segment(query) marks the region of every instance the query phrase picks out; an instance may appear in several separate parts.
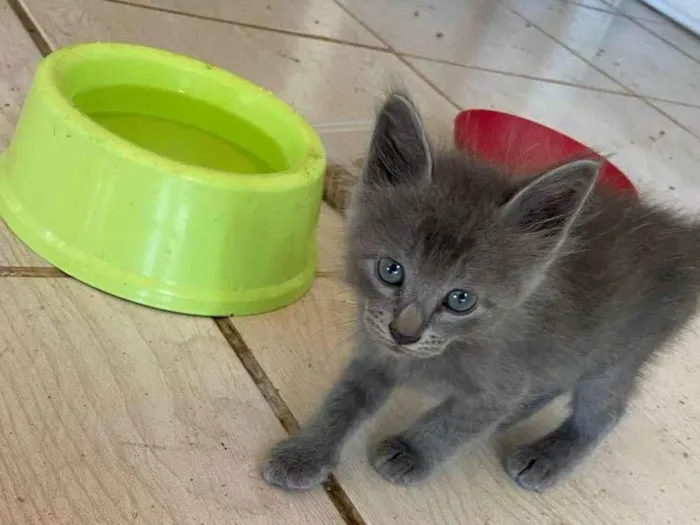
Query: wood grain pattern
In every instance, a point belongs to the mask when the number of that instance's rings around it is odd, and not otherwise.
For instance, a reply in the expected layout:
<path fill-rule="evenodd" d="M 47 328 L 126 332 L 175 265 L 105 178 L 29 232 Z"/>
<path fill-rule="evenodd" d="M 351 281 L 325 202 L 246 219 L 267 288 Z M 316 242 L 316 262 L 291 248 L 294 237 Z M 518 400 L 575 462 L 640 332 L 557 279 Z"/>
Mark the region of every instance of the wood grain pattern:
<path fill-rule="evenodd" d="M 3 0 L 0 4 L 0 152 L 9 144 L 20 110 L 25 93 L 31 82 L 34 69 L 41 56 L 31 39 L 7 3 Z M 46 262 L 26 247 L 14 236 L 0 218 L 0 266 L 49 266 Z"/>
<path fill-rule="evenodd" d="M 3 525 L 139 523 L 150 524 L 205 524 L 343 523 L 322 490 L 303 495 L 289 495 L 268 488 L 262 480 L 258 468 L 268 446 L 285 435 L 283 429 L 211 319 L 187 317 L 158 312 L 114 299 L 67 279 L 0 279 L 0 508 L 0 521 Z"/>

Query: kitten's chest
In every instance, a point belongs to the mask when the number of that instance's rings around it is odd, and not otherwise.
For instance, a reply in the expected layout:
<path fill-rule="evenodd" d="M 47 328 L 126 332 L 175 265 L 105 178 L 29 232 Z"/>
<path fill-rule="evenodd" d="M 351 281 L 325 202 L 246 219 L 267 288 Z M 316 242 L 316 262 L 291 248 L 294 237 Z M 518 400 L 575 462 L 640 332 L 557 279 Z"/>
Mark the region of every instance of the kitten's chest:
<path fill-rule="evenodd" d="M 469 371 L 448 359 L 439 359 L 437 360 L 417 360 L 408 364 L 402 378 L 402 383 L 409 387 L 426 391 L 432 394 L 444 396 L 453 394 L 457 392 L 464 393 L 475 393 L 481 390 L 478 383 Z"/>

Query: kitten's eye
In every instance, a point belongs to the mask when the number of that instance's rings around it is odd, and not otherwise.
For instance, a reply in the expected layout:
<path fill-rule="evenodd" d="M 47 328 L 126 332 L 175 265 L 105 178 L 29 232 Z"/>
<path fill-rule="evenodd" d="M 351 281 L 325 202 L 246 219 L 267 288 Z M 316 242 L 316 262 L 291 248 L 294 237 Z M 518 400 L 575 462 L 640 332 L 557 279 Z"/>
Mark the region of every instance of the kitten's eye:
<path fill-rule="evenodd" d="M 377 273 L 380 279 L 386 283 L 393 286 L 398 286 L 402 284 L 404 277 L 404 270 L 401 264 L 390 258 L 380 258 L 377 263 Z"/>
<path fill-rule="evenodd" d="M 467 291 L 456 289 L 448 293 L 444 300 L 444 305 L 451 310 L 457 313 L 465 313 L 469 312 L 475 308 L 478 301 L 476 295 Z"/>

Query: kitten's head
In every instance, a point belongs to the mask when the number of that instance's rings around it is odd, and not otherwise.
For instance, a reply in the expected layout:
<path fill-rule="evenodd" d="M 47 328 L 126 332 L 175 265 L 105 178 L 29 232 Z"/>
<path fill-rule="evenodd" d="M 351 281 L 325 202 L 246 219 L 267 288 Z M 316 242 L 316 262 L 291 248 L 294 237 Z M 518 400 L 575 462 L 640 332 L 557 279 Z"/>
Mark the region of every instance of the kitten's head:
<path fill-rule="evenodd" d="M 572 228 L 595 184 L 599 165 L 594 161 L 579 160 L 526 180 L 509 176 L 482 164 L 457 151 L 441 153 L 432 149 L 415 106 L 404 94 L 394 93 L 386 100 L 378 116 L 363 177 L 357 189 L 350 214 L 347 277 L 358 293 L 361 327 L 380 346 L 401 355 L 426 358 L 440 354 L 453 340 L 470 341 L 488 339 L 507 325 L 508 314 L 550 287 L 554 264 L 572 246 Z"/>

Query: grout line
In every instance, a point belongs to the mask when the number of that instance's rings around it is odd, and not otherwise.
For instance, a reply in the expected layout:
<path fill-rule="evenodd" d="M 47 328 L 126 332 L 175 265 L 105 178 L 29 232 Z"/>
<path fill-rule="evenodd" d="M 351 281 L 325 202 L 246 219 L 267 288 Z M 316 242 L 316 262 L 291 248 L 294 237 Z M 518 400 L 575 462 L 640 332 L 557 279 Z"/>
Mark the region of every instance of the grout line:
<path fill-rule="evenodd" d="M 638 27 L 662 41 L 691 60 L 699 64 L 700 64 L 700 60 L 695 57 L 661 35 L 652 30 L 651 28 L 643 24 L 636 18 L 621 12 L 618 15 L 623 17 L 638 26 Z M 669 22 L 673 23 L 678 29 L 687 33 L 697 39 L 698 37 L 689 32 L 688 30 L 674 21 L 669 19 Z M 654 24 L 657 22 L 650 21 L 646 21 L 650 24 Z"/>
<path fill-rule="evenodd" d="M 428 58 L 410 53 L 400 52 L 396 52 L 398 56 L 414 59 L 433 62 L 441 64 L 473 70 L 486 72 L 494 74 L 531 80 L 566 86 L 584 90 L 631 97 L 639 97 L 641 96 L 631 92 L 608 89 L 592 86 L 586 86 L 563 80 L 547 79 L 527 74 L 506 72 L 499 70 L 480 66 L 466 65 L 456 62 L 444 59 L 432 58 Z"/>
<path fill-rule="evenodd" d="M 335 0 L 336 5 L 372 35 L 379 41 L 387 47 L 385 48 L 366 45 L 325 37 L 264 26 L 222 19 L 164 8 L 138 4 L 127 0 L 101 0 L 105 2 L 111 3 L 172 14 L 191 17 L 196 19 L 214 22 L 223 23 L 234 26 L 250 28 L 265 31 L 311 39 L 343 45 L 387 53 L 394 55 L 405 65 L 422 79 L 439 94 L 458 110 L 463 109 L 453 101 L 421 73 L 414 68 L 408 61 L 399 56 L 393 48 L 373 30 L 356 17 L 341 4 Z"/>
<path fill-rule="evenodd" d="M 100 0 L 104 2 L 143 9 L 169 14 L 184 16 L 204 21 L 215 22 L 240 27 L 253 29 L 280 34 L 288 36 L 294 36 L 331 43 L 345 45 L 353 47 L 375 51 L 388 52 L 388 50 L 382 47 L 369 44 L 363 44 L 320 35 L 316 35 L 290 30 L 250 23 L 217 18 L 190 12 L 148 5 L 144 5 L 128 0 Z"/>
<path fill-rule="evenodd" d="M 604 3 L 609 6 L 610 11 L 621 16 L 632 18 L 643 21 L 653 23 L 657 23 L 657 21 L 651 18 L 644 15 L 636 16 L 628 14 L 620 10 L 620 8 L 613 4 L 611 4 L 610 0 L 600 0 Z M 643 0 L 636 0 L 637 3 L 642 2 L 646 8 L 652 11 L 658 15 L 664 16 L 658 11 L 657 11 L 652 7 L 643 2 Z M 678 23 L 669 18 L 667 20 L 681 27 Z"/>
<path fill-rule="evenodd" d="M 607 11 L 615 15 L 626 19 L 633 23 L 645 31 L 651 34 L 695 62 L 700 64 L 700 60 L 684 50 L 669 40 L 654 31 L 651 27 L 641 22 L 646 22 L 652 26 L 667 23 L 682 32 L 697 39 L 700 38 L 685 27 L 674 20 L 667 17 L 662 13 L 645 4 L 646 7 L 664 19 L 660 22 L 649 18 L 637 17 L 622 11 L 617 7 L 609 3 L 608 0 L 602 0 L 608 5 L 611 11 Z M 653 99 L 665 102 L 669 101 L 658 99 Z M 592 9 L 598 9 L 593 7 L 583 6 Z"/>
<path fill-rule="evenodd" d="M 661 23 L 650 18 L 637 17 L 622 11 L 617 7 L 611 4 L 606 0 L 602 0 L 608 5 L 608 9 L 588 5 L 571 0 L 564 0 L 564 2 L 582 7 L 589 10 L 597 11 L 611 14 L 614 16 L 626 19 L 638 26 L 646 32 L 651 34 L 695 62 L 700 64 L 700 60 L 695 57 L 661 35 L 657 33 L 650 27 L 641 22 L 645 22 L 652 25 L 660 25 L 666 22 L 693 37 L 698 38 L 697 36 L 674 20 L 651 8 L 653 7 L 645 6 L 665 19 Z M 664 102 L 670 101 L 654 98 L 652 99 Z M 695 107 L 692 104 L 684 103 L 684 105 L 689 105 Z"/>
<path fill-rule="evenodd" d="M 531 24 L 535 28 L 543 34 L 554 41 L 581 60 L 582 60 L 593 69 L 615 83 L 623 88 L 626 93 L 641 98 L 641 96 L 633 91 L 624 84 L 615 78 L 598 66 L 591 62 L 582 55 L 566 44 L 558 38 L 552 35 L 542 28 L 533 20 L 517 11 L 515 8 L 505 6 L 508 10 L 527 23 Z"/>
<path fill-rule="evenodd" d="M 491 74 L 518 78 L 552 84 L 570 87 L 582 90 L 634 98 L 645 98 L 656 102 L 669 103 L 692 108 L 700 108 L 700 104 L 695 104 L 687 102 L 682 102 L 658 97 L 648 96 L 634 92 L 625 88 L 625 91 L 583 85 L 563 80 L 551 79 L 520 73 L 508 72 L 501 70 L 480 66 L 472 65 L 467 65 L 457 62 L 449 60 L 423 56 L 405 52 L 396 51 L 397 56 L 442 64 L 465 69 L 486 72 Z M 548 37 L 553 38 L 549 34 Z"/>
<path fill-rule="evenodd" d="M 640 99 L 656 110 L 662 112 L 648 100 L 672 103 L 695 108 L 700 108 L 700 106 L 691 103 L 679 102 L 641 95 L 636 93 L 620 82 L 584 58 L 553 36 L 548 33 L 526 17 L 510 7 L 504 6 L 522 19 L 530 23 L 541 32 L 575 55 L 597 71 L 622 87 L 623 91 L 581 85 L 571 82 L 543 78 L 530 75 L 509 72 L 478 66 L 462 64 L 455 62 L 397 51 L 374 30 L 342 4 L 339 0 L 332 0 L 352 18 L 386 46 L 389 51 L 444 98 L 459 110 L 464 109 L 440 89 L 425 75 L 406 59 L 409 58 L 416 59 L 500 75 L 559 85 L 567 86 L 579 89 Z M 695 136 L 687 127 L 664 113 L 664 115 L 686 131 Z M 597 8 L 574 3 L 588 9 L 596 10 L 617 15 L 616 13 Z"/>
<path fill-rule="evenodd" d="M 649 99 L 633 91 L 627 86 L 609 74 L 601 68 L 591 62 L 582 55 L 567 45 L 558 38 L 550 34 L 531 19 L 526 16 L 519 13 L 516 9 L 508 7 L 511 12 L 526 22 L 532 24 L 532 26 L 582 60 L 592 68 L 598 72 L 622 87 L 629 93 L 654 110 L 658 112 L 682 129 L 694 137 L 700 139 L 700 136 L 684 125 L 667 113 L 652 104 Z"/>
<path fill-rule="evenodd" d="M 286 431 L 291 434 L 299 430 L 299 424 L 295 417 L 280 395 L 267 375 L 255 358 L 252 352 L 229 318 L 213 318 L 222 334 L 234 351 L 266 400 Z"/>
<path fill-rule="evenodd" d="M 619 91 L 591 86 L 585 86 L 570 82 L 472 65 L 468 65 L 448 60 L 397 51 L 373 30 L 341 4 L 336 2 L 339 7 L 386 47 L 355 43 L 333 38 L 286 30 L 260 25 L 222 19 L 164 8 L 139 4 L 125 0 L 100 0 L 109 3 L 188 17 L 290 36 L 310 39 L 395 55 L 404 64 L 444 98 L 459 110 L 463 109 L 435 85 L 421 72 L 405 59 L 410 58 L 499 75 L 570 87 L 578 89 L 641 99 L 686 131 L 697 137 L 691 130 L 653 104 L 653 102 L 667 103 L 692 108 L 700 108 L 698 104 L 638 94 L 593 64 L 513 8 L 508 8 L 516 15 L 534 25 L 537 29 L 580 58 L 596 70 L 621 86 L 625 91 Z M 50 54 L 53 50 L 46 37 L 31 16 L 27 8 L 18 0 L 6 0 L 43 56 Z M 618 11 L 610 11 L 574 2 L 567 2 L 592 10 L 606 12 L 627 19 L 692 60 L 699 63 L 697 59 L 641 23 L 634 17 Z"/>
<path fill-rule="evenodd" d="M 357 16 L 338 0 L 333 0 L 334 3 L 356 22 L 383 44 L 387 47 L 387 48 L 394 56 L 427 84 L 436 92 L 460 112 L 464 108 L 455 102 L 426 76 L 416 68 L 404 57 L 395 50 L 391 44 L 384 39 L 373 29 Z"/>
<path fill-rule="evenodd" d="M 342 5 L 336 2 L 340 8 L 386 47 L 357 43 L 335 38 L 272 27 L 263 25 L 218 18 L 186 11 L 141 4 L 131 0 L 100 0 L 104 2 L 140 9 L 148 10 L 234 26 L 313 40 L 394 55 L 420 77 L 458 109 L 463 109 L 459 105 L 453 102 L 412 65 L 402 58 L 410 58 L 433 62 L 500 75 L 571 87 L 584 90 L 641 98 L 645 96 L 635 93 L 582 85 L 571 82 L 545 78 L 478 66 L 468 65 L 441 59 L 397 51 L 374 31 Z M 645 97 L 653 100 L 678 104 L 690 107 L 700 108 L 700 104 L 695 104 L 651 97 Z M 590 9 L 616 14 L 612 12 L 580 4 L 576 4 Z"/>
<path fill-rule="evenodd" d="M 259 363 L 242 337 L 229 318 L 214 318 L 215 323 L 226 340 L 235 353 L 286 431 L 291 434 L 299 430 L 299 423 L 282 397 Z M 322 484 L 329 498 L 347 525 L 366 525 L 365 521 L 361 516 L 356 508 L 333 474 Z"/>
<path fill-rule="evenodd" d="M 694 137 L 700 140 L 700 134 L 695 132 L 689 128 L 682 124 L 671 115 L 664 110 L 652 103 L 658 100 L 641 97 L 640 100 L 650 107 L 664 116 L 668 119 L 673 122 Z"/>
<path fill-rule="evenodd" d="M 615 8 L 611 6 L 606 7 L 599 7 L 586 4 L 586 3 L 574 0 L 563 0 L 564 3 L 579 6 L 588 9 L 596 11 L 615 14 Z"/>
<path fill-rule="evenodd" d="M 21 0 L 7 0 L 8 3 L 11 9 L 18 18 L 22 26 L 23 26 L 38 49 L 42 56 L 46 56 L 52 52 L 52 48 L 49 44 L 45 36 L 30 15 L 27 9 L 21 2 Z"/>
<path fill-rule="evenodd" d="M 637 95 L 637 97 L 642 99 L 646 99 L 653 102 L 666 103 L 684 107 L 700 109 L 700 105 L 695 104 L 686 102 L 681 102 L 668 99 L 661 98 L 642 95 Z"/>
<path fill-rule="evenodd" d="M 0 266 L 0 278 L 4 277 L 19 278 L 64 278 L 69 276 L 57 268 L 53 267 L 32 267 L 10 266 Z"/>

